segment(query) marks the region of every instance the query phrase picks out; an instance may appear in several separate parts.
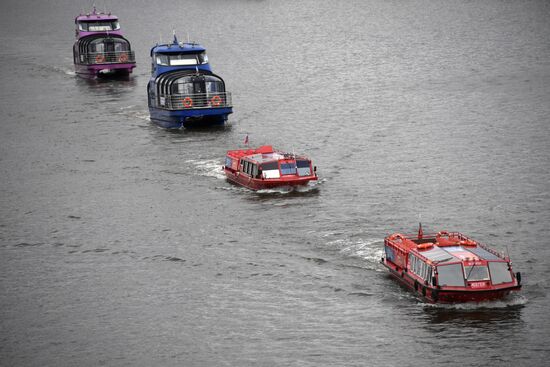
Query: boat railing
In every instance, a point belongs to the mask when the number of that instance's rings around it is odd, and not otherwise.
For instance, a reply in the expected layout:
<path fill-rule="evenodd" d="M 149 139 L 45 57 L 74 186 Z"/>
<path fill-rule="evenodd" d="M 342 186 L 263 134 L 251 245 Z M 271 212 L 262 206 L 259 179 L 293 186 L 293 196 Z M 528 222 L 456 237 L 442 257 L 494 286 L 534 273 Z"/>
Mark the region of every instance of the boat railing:
<path fill-rule="evenodd" d="M 230 92 L 212 92 L 214 93 L 182 94 L 172 95 L 164 97 L 160 96 L 160 105 L 165 108 L 171 110 L 215 108 L 223 108 L 232 107 L 232 96 Z"/>
<path fill-rule="evenodd" d="M 85 61 L 86 64 L 90 64 L 123 63 L 135 63 L 135 55 L 134 51 L 113 51 L 111 52 L 89 52 L 84 55 Z"/>
<path fill-rule="evenodd" d="M 509 260 L 509 258 L 506 254 L 499 252 L 484 244 L 474 240 L 463 234 L 459 232 L 448 232 L 448 236 L 457 238 L 462 241 L 472 241 L 476 243 L 480 247 L 492 254 L 504 260 Z M 438 233 L 423 233 L 423 239 L 435 239 L 437 237 Z M 408 238 L 412 240 L 416 240 L 418 234 L 404 234 L 403 237 Z M 391 239 L 390 242 L 394 242 Z"/>

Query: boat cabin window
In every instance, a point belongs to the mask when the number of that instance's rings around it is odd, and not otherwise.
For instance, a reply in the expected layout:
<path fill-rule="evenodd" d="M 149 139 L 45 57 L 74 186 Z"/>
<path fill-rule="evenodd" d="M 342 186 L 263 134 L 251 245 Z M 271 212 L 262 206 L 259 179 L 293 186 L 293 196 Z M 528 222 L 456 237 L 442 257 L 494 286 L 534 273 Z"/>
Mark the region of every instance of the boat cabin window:
<path fill-rule="evenodd" d="M 497 285 L 495 284 L 507 283 L 512 282 L 512 277 L 507 263 L 503 262 L 489 262 L 489 267 L 491 278 L 492 284 Z"/>
<path fill-rule="evenodd" d="M 253 177 L 256 177 L 258 174 L 258 168 L 257 164 L 244 160 L 243 167 L 242 171 L 247 174 Z"/>
<path fill-rule="evenodd" d="M 193 94 L 206 93 L 210 94 L 221 93 L 225 92 L 225 88 L 224 83 L 220 78 L 210 75 L 206 75 L 204 76 L 188 76 L 182 77 L 178 79 L 173 83 L 172 88 L 172 94 L 190 95 Z"/>
<path fill-rule="evenodd" d="M 112 52 L 129 51 L 130 47 L 129 42 L 124 39 L 120 38 L 100 38 L 90 42 L 88 46 L 88 52 L 97 52 L 101 53 L 106 52 Z"/>
<path fill-rule="evenodd" d="M 441 286 L 459 286 L 464 287 L 464 276 L 461 264 L 452 264 L 450 265 L 442 265 L 438 266 L 438 284 Z"/>
<path fill-rule="evenodd" d="M 232 166 L 232 159 L 230 157 L 226 157 L 225 160 L 225 165 L 227 168 L 231 168 Z"/>
<path fill-rule="evenodd" d="M 489 280 L 489 275 L 487 266 L 483 265 L 475 265 L 473 266 L 466 266 L 464 267 L 464 271 L 465 277 L 467 281 L 476 281 Z"/>
<path fill-rule="evenodd" d="M 200 53 L 174 53 L 164 54 L 160 53 L 156 54 L 156 64 L 164 66 L 183 66 L 207 64 L 208 62 L 208 58 L 205 51 Z"/>
<path fill-rule="evenodd" d="M 278 161 L 270 161 L 272 162 L 267 162 L 262 164 L 260 168 L 261 168 L 263 177 L 268 179 L 273 178 L 280 178 L 280 175 Z"/>
<path fill-rule="evenodd" d="M 411 253 L 409 256 L 409 265 L 410 271 L 419 276 L 426 281 L 431 282 L 432 274 L 432 267 Z"/>
<path fill-rule="evenodd" d="M 82 21 L 78 22 L 78 29 L 81 31 L 98 32 L 119 30 L 120 28 L 119 22 L 116 20 L 109 21 Z"/>
<path fill-rule="evenodd" d="M 296 164 L 294 163 L 281 163 L 280 168 L 282 176 L 283 175 L 292 175 L 296 174 Z"/>
<path fill-rule="evenodd" d="M 311 174 L 310 161 L 306 160 L 298 160 L 296 161 L 297 171 L 299 176 L 310 176 Z"/>

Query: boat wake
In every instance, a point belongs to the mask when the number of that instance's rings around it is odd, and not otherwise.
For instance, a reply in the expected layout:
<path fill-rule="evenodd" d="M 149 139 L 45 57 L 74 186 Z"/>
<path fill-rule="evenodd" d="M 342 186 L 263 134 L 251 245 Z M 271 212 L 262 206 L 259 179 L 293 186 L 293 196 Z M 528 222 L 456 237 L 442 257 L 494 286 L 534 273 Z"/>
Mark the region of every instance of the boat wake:
<path fill-rule="evenodd" d="M 120 110 L 119 114 L 129 117 L 151 122 L 150 121 L 150 117 L 148 112 L 147 111 L 139 110 L 135 110 L 136 106 L 134 105 L 129 105 L 131 106 L 121 107 Z"/>
<path fill-rule="evenodd" d="M 359 239 L 354 241 L 349 239 L 337 239 L 327 243 L 328 246 L 338 248 L 344 256 L 359 258 L 367 262 L 367 268 L 372 270 L 383 271 L 379 265 L 380 260 L 384 253 L 384 252 L 380 245 L 382 241 L 381 239 L 367 239 L 369 240 Z"/>
<path fill-rule="evenodd" d="M 523 296 L 516 293 L 513 293 L 507 297 L 502 299 L 490 301 L 485 301 L 474 303 L 439 304 L 422 303 L 422 306 L 426 308 L 449 310 L 471 311 L 487 309 L 497 309 L 512 308 L 521 307 L 528 303 L 528 299 Z"/>
<path fill-rule="evenodd" d="M 319 187 L 318 187 L 321 182 L 315 181 L 310 181 L 307 185 L 295 186 L 283 186 L 269 189 L 265 189 L 257 190 L 256 193 L 262 195 L 271 195 L 276 194 L 274 195 L 280 194 L 284 195 L 292 193 L 305 193 L 318 191 Z"/>
<path fill-rule="evenodd" d="M 219 160 L 213 159 L 208 160 L 186 160 L 185 163 L 192 164 L 196 168 L 192 171 L 201 176 L 213 177 L 224 181 L 226 177 L 222 169 L 222 164 Z"/>

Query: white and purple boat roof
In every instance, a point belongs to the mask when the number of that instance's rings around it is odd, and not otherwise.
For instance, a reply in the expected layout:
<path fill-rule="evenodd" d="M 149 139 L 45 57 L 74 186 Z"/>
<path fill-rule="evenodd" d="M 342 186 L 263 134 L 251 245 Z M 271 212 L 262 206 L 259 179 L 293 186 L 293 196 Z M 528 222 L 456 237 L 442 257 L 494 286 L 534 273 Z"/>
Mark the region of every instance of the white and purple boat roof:
<path fill-rule="evenodd" d="M 110 13 L 97 12 L 97 11 L 94 5 L 92 13 L 81 14 L 75 18 L 76 30 L 76 37 L 80 38 L 96 34 L 105 34 L 118 35 L 122 36 L 122 34 L 117 16 Z"/>

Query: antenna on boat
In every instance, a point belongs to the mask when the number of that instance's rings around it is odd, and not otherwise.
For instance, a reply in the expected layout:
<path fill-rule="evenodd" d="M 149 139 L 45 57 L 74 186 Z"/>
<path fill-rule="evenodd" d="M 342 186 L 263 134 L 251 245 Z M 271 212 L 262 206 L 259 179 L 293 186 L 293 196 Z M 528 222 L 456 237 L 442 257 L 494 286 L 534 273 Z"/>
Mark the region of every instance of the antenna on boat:
<path fill-rule="evenodd" d="M 190 36 L 188 31 L 187 33 L 187 42 L 189 45 L 190 41 Z"/>
<path fill-rule="evenodd" d="M 173 44 L 177 45 L 178 43 L 177 37 L 176 36 L 176 32 L 174 28 L 173 30 Z"/>

